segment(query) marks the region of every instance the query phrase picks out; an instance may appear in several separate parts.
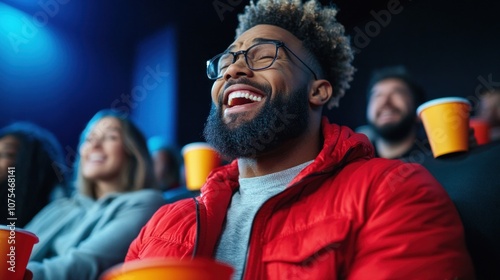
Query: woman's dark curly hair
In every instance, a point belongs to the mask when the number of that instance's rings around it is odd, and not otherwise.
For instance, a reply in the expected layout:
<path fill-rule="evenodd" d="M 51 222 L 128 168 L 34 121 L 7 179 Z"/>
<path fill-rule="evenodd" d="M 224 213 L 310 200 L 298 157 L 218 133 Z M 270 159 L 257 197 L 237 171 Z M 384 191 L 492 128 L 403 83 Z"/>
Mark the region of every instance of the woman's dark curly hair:
<path fill-rule="evenodd" d="M 245 8 L 245 12 L 239 15 L 239 25 L 236 31 L 236 37 L 238 37 L 247 30 L 259 24 L 267 24 L 280 27 L 290 32 L 303 42 L 305 48 L 311 52 L 321 67 L 322 72 L 320 76 L 330 81 L 333 87 L 333 94 L 331 99 L 328 104 L 329 109 L 338 105 L 338 101 L 349 87 L 349 83 L 352 79 L 355 68 L 352 66 L 353 54 L 348 37 L 344 35 L 345 30 L 343 26 L 336 21 L 337 10 L 335 6 L 324 7 L 315 0 L 310 0 L 303 4 L 301 0 L 261 0 L 256 3 L 252 0 Z"/>
<path fill-rule="evenodd" d="M 67 183 L 65 174 L 69 171 L 66 167 L 62 148 L 56 137 L 49 131 L 33 123 L 27 122 L 16 122 L 0 129 L 0 140 L 8 136 L 12 136 L 18 141 L 19 145 L 15 158 L 15 178 L 16 222 L 16 226 L 23 227 L 44 207 L 51 201 L 54 190 L 58 190 L 62 196 L 69 196 L 71 191 Z M 0 183 L 0 196 L 2 200 L 1 205 L 7 206 L 8 184 L 8 178 Z M 7 207 L 3 207 L 0 211 L 0 224 L 7 224 L 9 215 Z"/>

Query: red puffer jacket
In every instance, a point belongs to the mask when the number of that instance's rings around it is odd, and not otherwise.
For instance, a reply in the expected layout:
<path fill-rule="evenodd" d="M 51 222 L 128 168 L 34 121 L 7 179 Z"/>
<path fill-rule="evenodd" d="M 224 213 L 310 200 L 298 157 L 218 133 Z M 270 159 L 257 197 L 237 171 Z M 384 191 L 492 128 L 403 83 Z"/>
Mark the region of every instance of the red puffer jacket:
<path fill-rule="evenodd" d="M 323 120 L 324 147 L 316 159 L 295 178 L 284 191 L 268 200 L 257 213 L 253 223 L 244 275 L 244 279 L 252 280 L 259 279 L 473 279 L 473 270 L 465 245 L 462 225 L 455 207 L 439 183 L 420 165 L 403 163 L 395 160 L 372 159 L 373 149 L 365 137 L 348 129 Z M 238 170 L 236 161 L 229 165 L 219 168 L 210 175 L 200 197 L 164 206 L 152 218 L 131 245 L 125 261 L 157 257 L 190 258 L 194 256 L 213 257 L 232 195 L 238 187 Z"/>

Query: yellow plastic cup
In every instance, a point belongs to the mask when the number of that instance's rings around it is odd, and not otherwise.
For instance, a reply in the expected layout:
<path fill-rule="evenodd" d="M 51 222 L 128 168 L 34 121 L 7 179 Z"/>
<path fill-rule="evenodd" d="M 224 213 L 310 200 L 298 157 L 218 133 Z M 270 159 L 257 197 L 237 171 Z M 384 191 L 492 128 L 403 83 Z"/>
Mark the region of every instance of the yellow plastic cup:
<path fill-rule="evenodd" d="M 228 265 L 208 259 L 178 260 L 177 259 L 147 259 L 128 262 L 116 266 L 109 269 L 101 276 L 100 280 L 133 280 L 156 279 L 194 280 L 230 280 L 234 271 L 234 269 Z"/>
<path fill-rule="evenodd" d="M 421 105 L 417 108 L 417 115 L 422 119 L 430 144 L 434 158 L 451 153 L 468 151 L 469 133 L 469 124 L 470 104 L 467 99 L 458 97 L 448 97 L 431 100 Z"/>
<path fill-rule="evenodd" d="M 10 226 L 0 225 L 0 279 L 19 280 L 23 279 L 26 269 L 34 244 L 38 243 L 39 240 L 37 236 L 31 232 Z"/>
<path fill-rule="evenodd" d="M 199 190 L 204 184 L 210 172 L 221 164 L 221 160 L 219 155 L 216 150 L 206 143 L 201 142 L 197 142 L 186 145 L 182 148 L 181 152 L 183 156 L 184 160 L 186 180 L 186 186 L 188 190 L 195 191 Z"/>

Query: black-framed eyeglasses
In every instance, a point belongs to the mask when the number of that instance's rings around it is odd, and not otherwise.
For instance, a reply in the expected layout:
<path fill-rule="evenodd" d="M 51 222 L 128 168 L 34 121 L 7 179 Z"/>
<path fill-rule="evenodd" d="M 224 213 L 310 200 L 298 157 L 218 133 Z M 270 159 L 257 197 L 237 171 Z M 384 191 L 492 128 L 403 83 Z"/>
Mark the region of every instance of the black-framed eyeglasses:
<path fill-rule="evenodd" d="M 215 80 L 221 78 L 230 65 L 236 62 L 240 54 L 244 54 L 245 61 L 248 68 L 255 71 L 258 70 L 263 70 L 271 67 L 278 57 L 280 47 L 282 47 L 292 54 L 296 58 L 308 69 L 310 70 L 316 80 L 317 80 L 317 76 L 314 71 L 281 41 L 267 41 L 253 45 L 246 50 L 241 50 L 236 52 L 226 51 L 218 55 L 207 61 L 207 75 L 209 79 Z"/>

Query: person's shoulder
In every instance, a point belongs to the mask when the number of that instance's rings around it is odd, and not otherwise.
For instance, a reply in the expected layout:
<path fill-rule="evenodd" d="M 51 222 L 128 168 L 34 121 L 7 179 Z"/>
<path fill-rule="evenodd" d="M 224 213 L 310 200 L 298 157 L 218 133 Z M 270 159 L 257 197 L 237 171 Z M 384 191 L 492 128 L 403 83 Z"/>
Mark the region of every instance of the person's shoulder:
<path fill-rule="evenodd" d="M 143 190 L 139 190 L 127 193 L 129 196 L 137 198 L 155 198 L 162 197 L 162 193 L 160 190 L 154 189 L 141 189 Z"/>
<path fill-rule="evenodd" d="M 160 228 L 164 229 L 178 226 L 178 223 L 181 219 L 186 221 L 190 219 L 194 221 L 196 220 L 196 203 L 194 202 L 195 198 L 188 198 L 177 201 L 173 203 L 166 204 L 160 207 L 153 215 L 148 223 L 149 230 L 153 230 Z"/>
<path fill-rule="evenodd" d="M 425 169 L 421 164 L 412 162 L 408 162 L 401 159 L 389 159 L 377 157 L 375 157 L 366 161 L 366 167 L 370 168 L 374 168 L 380 170 L 388 170 L 400 168 L 408 168 L 421 170 L 425 170 Z"/>
<path fill-rule="evenodd" d="M 116 203 L 120 203 L 145 204 L 143 203 L 154 205 L 163 205 L 165 202 L 161 191 L 154 189 L 145 189 L 123 193 L 117 196 L 114 201 Z"/>
<path fill-rule="evenodd" d="M 79 205 L 78 201 L 79 197 L 75 195 L 76 196 L 68 197 L 64 197 L 58 198 L 46 205 L 44 209 L 50 209 L 54 208 L 60 211 L 61 207 L 62 209 L 66 208 L 71 207 L 71 208 L 76 207 Z"/>
<path fill-rule="evenodd" d="M 367 162 L 373 167 L 368 166 L 372 173 L 371 182 L 372 180 L 372 187 L 376 189 L 378 192 L 389 193 L 392 195 L 396 195 L 404 193 L 408 195 L 417 192 L 421 192 L 432 193 L 441 197 L 445 192 L 441 185 L 427 169 L 418 163 L 411 163 L 396 159 L 391 159 L 375 158 Z"/>
<path fill-rule="evenodd" d="M 377 157 L 373 157 L 375 158 L 370 158 L 361 162 L 362 163 L 358 166 L 360 167 L 364 174 L 379 174 L 382 172 L 389 172 L 394 169 L 405 165 L 406 163 L 398 159 L 389 159 Z"/>
<path fill-rule="evenodd" d="M 45 228 L 49 221 L 56 223 L 64 219 L 68 215 L 73 214 L 78 215 L 78 213 L 84 213 L 85 209 L 76 199 L 76 197 L 65 198 L 66 197 L 57 199 L 51 202 L 47 205 L 38 213 L 33 218 L 25 227 L 25 229 L 37 231 L 41 228 Z"/>
<path fill-rule="evenodd" d="M 413 184 L 427 180 L 434 181 L 432 175 L 421 165 L 417 163 L 411 163 L 405 162 L 399 159 L 372 158 L 365 161 L 357 167 L 356 172 L 360 179 L 371 182 L 371 185 L 391 184 Z"/>

